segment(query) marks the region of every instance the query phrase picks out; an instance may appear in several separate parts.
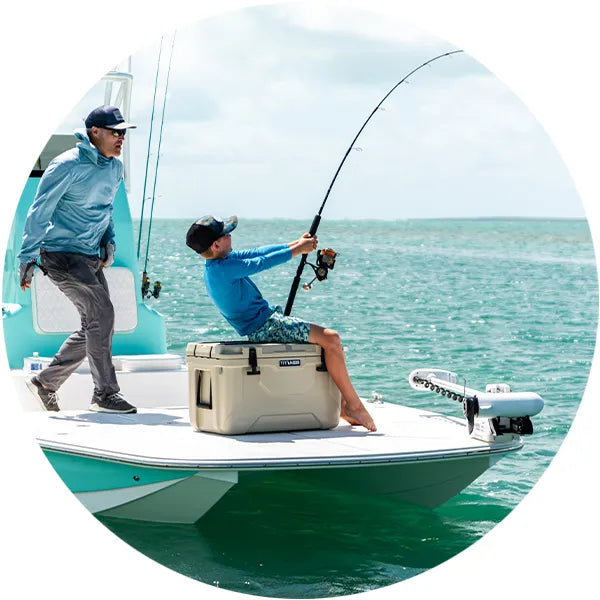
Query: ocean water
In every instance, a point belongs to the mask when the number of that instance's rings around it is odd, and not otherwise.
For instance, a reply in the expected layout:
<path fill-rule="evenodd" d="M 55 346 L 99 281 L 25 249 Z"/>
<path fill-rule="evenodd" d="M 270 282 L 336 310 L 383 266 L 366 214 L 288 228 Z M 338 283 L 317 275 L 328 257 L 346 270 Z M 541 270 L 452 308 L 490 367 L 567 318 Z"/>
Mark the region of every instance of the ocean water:
<path fill-rule="evenodd" d="M 534 430 L 522 450 L 503 459 L 457 496 L 433 511 L 363 494 L 335 494 L 291 480 L 268 486 L 232 490 L 196 524 L 187 526 L 140 523 L 100 518 L 115 534 L 154 560 L 193 579 L 230 590 L 280 598 L 313 598 L 352 594 L 393 584 L 435 567 L 481 538 L 515 507 L 545 471 L 568 431 L 582 397 L 591 365 L 597 324 L 598 286 L 590 231 L 585 220 L 484 220 L 324 221 L 319 229 L 320 246 L 332 247 L 340 254 L 327 282 L 315 283 L 311 292 L 298 291 L 293 314 L 339 330 L 346 350 L 349 371 L 360 396 L 383 393 L 385 400 L 461 417 L 460 405 L 434 394 L 417 392 L 408 387 L 407 376 L 414 368 L 435 366 L 456 372 L 469 386 L 481 389 L 488 383 L 509 382 L 513 390 L 536 391 L 546 400 L 544 411 L 533 418 Z M 184 355 L 187 341 L 239 339 L 206 297 L 203 281 L 203 260 L 186 248 L 184 241 L 188 220 L 157 220 L 153 225 L 147 265 L 150 278 L 163 282 L 161 297 L 147 302 L 166 316 L 169 351 Z M 242 220 L 233 235 L 234 249 L 293 240 L 309 228 L 310 222 L 279 220 Z M 296 260 L 254 277 L 267 300 L 284 306 L 297 264 Z M 303 280 L 311 279 L 308 267 Z"/>

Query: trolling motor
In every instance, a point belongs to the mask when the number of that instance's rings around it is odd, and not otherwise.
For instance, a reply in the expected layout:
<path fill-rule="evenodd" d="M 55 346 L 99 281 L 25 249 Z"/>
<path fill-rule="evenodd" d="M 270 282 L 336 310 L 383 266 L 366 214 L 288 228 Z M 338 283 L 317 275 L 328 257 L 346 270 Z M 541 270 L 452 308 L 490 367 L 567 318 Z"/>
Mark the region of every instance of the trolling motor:
<path fill-rule="evenodd" d="M 318 252 L 317 257 L 316 265 L 306 262 L 313 270 L 316 276 L 309 282 L 305 282 L 302 287 L 305 291 L 309 291 L 312 289 L 312 285 L 315 280 L 324 281 L 327 277 L 330 270 L 333 270 L 337 254 L 332 248 L 323 248 Z"/>
<path fill-rule="evenodd" d="M 152 292 L 149 291 L 151 282 L 145 271 L 144 270 L 142 277 L 142 297 L 147 298 L 154 297 L 156 300 L 159 297 L 162 286 L 161 281 L 154 281 L 153 288 Z"/>
<path fill-rule="evenodd" d="M 460 385 L 457 375 L 449 371 L 434 369 L 415 369 L 409 376 L 409 382 L 412 388 L 421 391 L 430 391 L 462 403 L 463 414 L 467 421 L 468 433 L 474 438 L 490 442 L 505 434 L 528 435 L 533 433 L 533 427 L 530 417 L 536 415 L 543 409 L 544 401 L 536 392 L 512 392 L 508 384 L 487 384 L 485 393 L 466 386 L 466 380 Z"/>

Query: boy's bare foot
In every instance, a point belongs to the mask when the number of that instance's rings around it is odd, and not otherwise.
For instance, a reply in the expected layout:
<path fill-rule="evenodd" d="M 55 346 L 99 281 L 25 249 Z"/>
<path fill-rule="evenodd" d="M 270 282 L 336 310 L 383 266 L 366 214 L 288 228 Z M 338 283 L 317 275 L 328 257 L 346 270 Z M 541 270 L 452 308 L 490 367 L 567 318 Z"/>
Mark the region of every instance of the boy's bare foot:
<path fill-rule="evenodd" d="M 361 425 L 361 423 L 355 419 L 346 414 L 345 406 L 345 402 L 343 400 L 342 403 L 340 415 L 340 418 L 346 420 L 349 424 L 353 426 L 357 426 Z"/>
<path fill-rule="evenodd" d="M 346 400 L 344 398 L 342 401 L 341 415 L 340 416 L 354 426 L 362 426 L 373 432 L 377 430 L 374 421 L 360 400 L 351 408 Z"/>

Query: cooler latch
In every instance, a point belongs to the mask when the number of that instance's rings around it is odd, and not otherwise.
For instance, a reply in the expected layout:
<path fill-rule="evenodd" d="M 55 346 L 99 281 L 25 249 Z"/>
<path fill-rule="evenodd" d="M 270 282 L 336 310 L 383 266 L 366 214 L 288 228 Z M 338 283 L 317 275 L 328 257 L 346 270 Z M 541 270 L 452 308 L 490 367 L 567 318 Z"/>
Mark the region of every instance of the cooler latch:
<path fill-rule="evenodd" d="M 260 370 L 257 367 L 257 355 L 255 347 L 249 347 L 249 364 L 251 370 L 247 372 L 247 375 L 256 375 L 260 374 Z"/>

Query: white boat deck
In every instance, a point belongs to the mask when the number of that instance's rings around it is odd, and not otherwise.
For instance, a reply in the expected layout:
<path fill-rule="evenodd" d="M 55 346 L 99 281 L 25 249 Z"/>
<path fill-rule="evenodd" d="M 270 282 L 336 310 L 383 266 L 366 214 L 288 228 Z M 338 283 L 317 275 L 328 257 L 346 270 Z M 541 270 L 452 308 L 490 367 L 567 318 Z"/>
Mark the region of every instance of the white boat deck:
<path fill-rule="evenodd" d="M 352 427 L 343 420 L 335 429 L 229 436 L 197 432 L 189 425 L 188 407 L 149 408 L 130 415 L 96 413 L 84 410 L 66 410 L 56 413 L 36 411 L 27 414 L 34 435 L 44 449 L 121 462 L 158 467 L 235 469 L 294 468 L 321 466 L 344 466 L 438 460 L 499 453 L 520 449 L 522 442 L 518 436 L 491 444 L 470 438 L 464 420 L 388 403 L 366 403 L 378 427 L 377 432 L 367 432 L 363 427 Z"/>
<path fill-rule="evenodd" d="M 236 435 L 229 436 L 195 431 L 189 420 L 187 373 L 185 369 L 155 370 L 143 365 L 123 365 L 118 373 L 119 383 L 127 399 L 139 408 L 137 414 L 112 414 L 91 412 L 88 408 L 92 392 L 90 373 L 74 373 L 60 389 L 60 412 L 45 412 L 25 385 L 26 371 L 13 370 L 13 380 L 19 403 L 24 410 L 25 422 L 63 479 L 91 512 L 115 517 L 161 522 L 193 523 L 214 506 L 233 485 L 242 485 L 262 478 L 267 486 L 272 474 L 290 471 L 315 485 L 352 493 L 364 489 L 373 494 L 431 507 L 438 506 L 462 490 L 504 455 L 523 447 L 522 437 L 511 434 L 503 435 L 488 443 L 469 436 L 466 422 L 462 419 L 391 403 L 364 401 L 378 428 L 374 433 L 342 421 L 334 429 Z M 153 474 L 140 476 L 140 468 L 147 468 Z"/>

